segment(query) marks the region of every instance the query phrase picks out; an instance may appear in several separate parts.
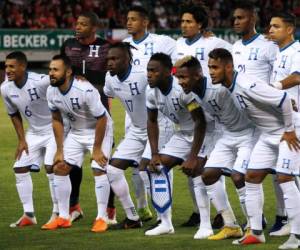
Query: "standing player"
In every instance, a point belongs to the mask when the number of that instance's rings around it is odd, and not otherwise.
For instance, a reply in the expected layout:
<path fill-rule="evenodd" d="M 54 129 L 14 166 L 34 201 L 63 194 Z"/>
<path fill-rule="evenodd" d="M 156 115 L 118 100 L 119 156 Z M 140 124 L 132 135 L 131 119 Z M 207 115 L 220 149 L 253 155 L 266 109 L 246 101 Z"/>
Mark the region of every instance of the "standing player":
<path fill-rule="evenodd" d="M 70 59 L 74 75 L 81 76 L 88 80 L 95 88 L 99 90 L 101 96 L 101 100 L 105 108 L 109 111 L 108 98 L 103 93 L 103 88 L 105 79 L 106 67 L 106 57 L 109 43 L 105 40 L 96 36 L 96 33 L 99 22 L 98 17 L 94 12 L 82 12 L 79 16 L 76 22 L 75 38 L 67 39 L 62 46 L 61 50 L 61 54 L 65 55 Z M 73 221 L 82 217 L 83 213 L 79 204 L 79 198 L 80 186 L 82 178 L 82 168 L 73 167 L 71 171 L 70 176 L 72 185 L 72 189 L 70 201 L 70 206 L 71 220 Z M 114 216 L 115 212 L 115 207 L 108 207 L 108 217 L 116 223 Z"/>
<path fill-rule="evenodd" d="M 299 129 L 299 124 L 293 121 L 299 121 L 298 113 L 293 113 L 291 100 L 286 92 L 277 90 L 266 84 L 262 83 L 260 79 L 244 74 L 234 72 L 232 55 L 226 49 L 216 49 L 209 53 L 209 68 L 211 77 L 214 83 L 221 83 L 231 91 L 237 102 L 240 106 L 241 111 L 247 115 L 261 132 L 259 139 L 252 152 L 246 175 L 246 207 L 250 222 L 251 232 L 246 234 L 242 239 L 233 242 L 233 244 L 247 245 L 252 244 L 265 243 L 265 238 L 262 229 L 261 219 L 264 200 L 262 182 L 271 169 L 276 171 L 277 178 L 285 198 L 284 201 L 291 227 L 291 237 L 287 242 L 280 246 L 280 249 L 298 248 L 300 233 L 300 193 L 295 183 L 293 176 L 299 174 L 300 142 L 295 133 L 295 124 Z"/>
<path fill-rule="evenodd" d="M 110 190 L 110 185 L 106 174 L 106 170 L 112 147 L 113 136 L 112 127 L 112 121 L 107 111 L 102 104 L 98 91 L 88 81 L 78 80 L 73 77 L 70 60 L 66 56 L 58 55 L 53 57 L 49 67 L 49 73 L 51 84 L 47 91 L 47 96 L 49 107 L 52 112 L 52 121 L 57 147 L 57 151 L 55 155 L 54 177 L 55 187 L 59 209 L 59 217 L 51 223 L 44 225 L 41 229 L 50 230 L 61 228 L 66 228 L 71 226 L 71 222 L 69 212 L 69 202 L 71 191 L 71 184 L 69 176 L 72 167 L 80 167 L 84 159 L 84 155 L 86 151 L 90 151 L 92 158 L 91 165 L 95 181 L 95 190 L 97 202 L 98 212 L 91 231 L 96 232 L 101 232 L 106 231 L 107 225 L 105 221 L 107 204 Z M 71 129 L 64 140 L 64 134 L 62 113 L 70 120 Z"/>
<path fill-rule="evenodd" d="M 299 105 L 300 97 L 299 93 L 300 75 L 300 43 L 294 39 L 294 35 L 296 27 L 296 20 L 295 16 L 289 13 L 279 13 L 273 15 L 271 20 L 269 34 L 271 39 L 276 42 L 279 48 L 277 50 L 276 60 L 274 64 L 273 75 L 271 80 L 271 84 L 278 89 L 286 89 L 293 101 L 297 110 L 299 110 Z M 277 209 L 276 222 L 273 227 L 275 229 L 270 231 L 270 236 L 277 236 L 288 235 L 291 227 L 287 224 L 287 217 L 285 211 L 281 213 Z M 283 203 L 283 196 L 281 193 L 281 199 Z"/>
<path fill-rule="evenodd" d="M 154 53 L 163 52 L 170 56 L 173 62 L 175 62 L 177 54 L 176 53 L 176 41 L 169 37 L 164 35 L 159 35 L 147 32 L 147 28 L 149 23 L 149 18 L 147 10 L 140 6 L 134 6 L 129 9 L 127 16 L 127 28 L 128 32 L 131 36 L 123 40 L 130 43 L 135 49 L 131 49 L 133 56 L 133 65 L 139 65 L 145 69 L 150 58 Z M 149 163 L 148 154 L 149 147 L 146 147 L 146 151 L 140 163 L 139 169 L 135 168 L 134 167 L 132 176 L 138 203 L 137 206 L 139 214 L 142 220 L 146 220 L 152 217 L 150 209 L 148 208 L 146 192 L 144 186 L 149 187 L 149 179 L 145 169 Z M 166 118 L 160 115 L 159 118 L 159 123 L 162 129 L 160 130 L 166 132 L 161 134 L 161 140 L 172 133 L 173 129 L 170 121 Z M 130 125 L 130 119 L 126 112 L 125 123 L 126 128 Z M 140 182 L 142 178 L 143 182 Z"/>
<path fill-rule="evenodd" d="M 186 95 L 183 90 L 179 85 L 176 78 L 171 76 L 172 64 L 171 60 L 168 55 L 161 53 L 156 53 L 151 57 L 147 67 L 149 85 L 151 89 L 147 90 L 147 98 L 148 120 L 147 124 L 148 136 L 150 142 L 152 157 L 150 167 L 151 190 L 153 205 L 160 215 L 161 223 L 154 228 L 146 231 L 144 235 L 151 236 L 174 233 L 171 217 L 172 191 L 168 172 L 177 165 L 181 164 L 185 170 L 190 176 L 197 177 L 201 175 L 201 170 L 196 167 L 203 165 L 198 162 L 206 160 L 201 154 L 201 161 L 198 157 L 199 152 L 204 139 L 206 128 L 206 123 L 205 116 L 201 108 L 196 102 L 192 94 Z M 160 132 L 157 119 L 159 111 L 170 119 L 175 124 L 177 128 L 175 132 L 168 142 L 159 150 L 158 145 Z"/>
<path fill-rule="evenodd" d="M 257 17 L 254 4 L 246 1 L 236 3 L 233 17 L 234 23 L 234 31 L 242 38 L 235 42 L 232 48 L 232 52 L 235 70 L 239 72 L 258 77 L 265 83 L 269 83 L 272 72 L 273 66 L 276 56 L 277 46 L 272 42 L 268 40 L 262 35 L 256 32 L 255 28 Z M 276 180 L 274 180 L 274 185 L 277 197 L 281 190 Z M 282 199 L 277 199 L 277 211 L 282 211 L 282 205 L 280 201 Z M 266 228 L 266 221 L 263 217 L 263 227 Z M 245 209 L 242 210 L 246 216 Z M 248 223 L 244 225 L 248 228 Z"/>
<path fill-rule="evenodd" d="M 118 197 L 126 213 L 127 217 L 119 226 L 124 229 L 141 227 L 142 225 L 130 196 L 128 185 L 123 171 L 130 166 L 138 167 L 140 161 L 147 141 L 146 120 L 146 91 L 147 81 L 145 71 L 138 66 L 132 65 L 132 56 L 130 43 L 119 42 L 110 46 L 107 57 L 107 64 L 109 72 L 107 73 L 105 81 L 104 92 L 107 96 L 118 98 L 121 102 L 126 111 L 130 117 L 131 123 L 129 128 L 126 133 L 124 138 L 118 146 L 112 157 L 107 173 L 113 190 Z"/>
<path fill-rule="evenodd" d="M 16 185 L 20 200 L 23 205 L 24 215 L 16 222 L 9 225 L 12 227 L 19 227 L 37 224 L 34 214 L 33 199 L 32 194 L 33 188 L 30 172 L 31 167 L 39 168 L 43 159 L 49 183 L 53 206 L 53 214 L 50 221 L 55 217 L 58 212 L 57 202 L 54 191 L 54 176 L 52 166 L 55 148 L 54 136 L 51 127 L 51 115 L 47 105 L 46 92 L 50 82 L 48 77 L 44 75 L 26 71 L 27 67 L 27 58 L 23 52 L 16 51 L 7 55 L 5 62 L 5 71 L 7 79 L 1 86 L 1 91 L 7 111 L 13 124 L 18 137 L 18 144 L 15 156 L 16 161 L 14 165 L 14 170 L 16 178 Z M 25 135 L 23 126 L 22 117 L 28 121 L 29 127 Z"/>
<path fill-rule="evenodd" d="M 177 59 L 179 59 L 189 55 L 196 57 L 200 61 L 203 73 L 204 76 L 210 78 L 207 65 L 208 59 L 208 53 L 215 48 L 226 48 L 231 50 L 231 44 L 219 38 L 212 36 L 208 37 L 204 35 L 205 32 L 208 26 L 208 19 L 209 19 L 206 7 L 202 5 L 186 4 L 181 7 L 181 27 L 182 37 L 177 40 L 176 48 L 177 52 Z M 194 212 L 186 223 L 183 224 L 183 226 L 199 226 L 199 211 L 197 211 L 197 207 L 193 190 L 193 183 L 191 178 L 189 178 L 189 184 L 190 192 L 192 196 L 194 205 Z M 223 224 L 220 216 L 217 216 L 213 224 L 215 228 L 220 228 Z"/>

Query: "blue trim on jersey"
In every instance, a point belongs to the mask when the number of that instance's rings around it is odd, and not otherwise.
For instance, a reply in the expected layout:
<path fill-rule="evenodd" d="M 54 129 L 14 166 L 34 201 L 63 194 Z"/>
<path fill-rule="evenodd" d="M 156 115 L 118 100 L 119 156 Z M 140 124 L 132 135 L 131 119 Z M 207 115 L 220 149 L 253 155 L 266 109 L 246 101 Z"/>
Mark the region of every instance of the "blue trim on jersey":
<path fill-rule="evenodd" d="M 102 117 L 106 115 L 106 114 L 105 110 L 100 116 L 93 117 L 96 119 L 102 118 Z"/>
<path fill-rule="evenodd" d="M 169 84 L 169 89 L 164 93 L 160 88 L 161 93 L 165 96 L 166 96 L 171 92 L 173 85 L 173 78 L 174 77 L 170 76 L 169 81 L 168 79 L 170 86 Z"/>
<path fill-rule="evenodd" d="M 59 88 L 59 92 L 60 91 L 62 95 L 66 95 L 70 90 L 72 87 L 74 81 L 74 77 L 72 77 L 69 83 L 69 86 L 67 90 L 65 91 L 61 91 Z"/>
<path fill-rule="evenodd" d="M 132 66 L 133 65 L 129 65 L 129 69 L 128 67 L 126 74 L 121 78 L 118 77 L 120 76 L 117 76 L 120 82 L 122 82 L 126 80 L 131 72 Z"/>
<path fill-rule="evenodd" d="M 136 44 L 138 44 L 144 41 L 149 35 L 149 33 L 146 33 L 141 39 L 137 40 L 132 39 L 134 40 L 132 41 Z"/>
<path fill-rule="evenodd" d="M 258 33 L 256 34 L 249 39 L 247 40 L 242 40 L 242 44 L 245 45 L 247 45 L 254 41 L 260 34 Z"/>
<path fill-rule="evenodd" d="M 230 87 L 229 86 L 229 91 L 232 92 L 233 92 L 234 89 L 236 84 L 236 80 L 238 73 L 239 72 L 234 71 L 234 74 L 232 83 Z"/>
<path fill-rule="evenodd" d="M 281 53 L 283 51 L 292 45 L 297 42 L 296 40 L 290 43 L 284 47 L 279 49 Z"/>
<path fill-rule="evenodd" d="M 190 46 L 191 45 L 197 41 L 202 37 L 202 34 L 200 33 L 194 37 L 190 39 L 186 38 L 185 43 Z"/>
<path fill-rule="evenodd" d="M 278 106 L 280 109 L 282 106 L 282 105 L 286 98 L 287 94 L 285 91 L 284 94 Z"/>
<path fill-rule="evenodd" d="M 14 82 L 15 86 L 20 89 L 22 89 L 26 83 L 28 79 L 28 72 L 25 72 L 25 77 L 23 82 L 21 82 L 20 86 L 18 85 Z"/>
<path fill-rule="evenodd" d="M 207 87 L 207 78 L 205 77 L 203 77 L 203 81 L 201 85 L 201 91 L 200 95 L 198 95 L 202 100 L 205 95 Z"/>

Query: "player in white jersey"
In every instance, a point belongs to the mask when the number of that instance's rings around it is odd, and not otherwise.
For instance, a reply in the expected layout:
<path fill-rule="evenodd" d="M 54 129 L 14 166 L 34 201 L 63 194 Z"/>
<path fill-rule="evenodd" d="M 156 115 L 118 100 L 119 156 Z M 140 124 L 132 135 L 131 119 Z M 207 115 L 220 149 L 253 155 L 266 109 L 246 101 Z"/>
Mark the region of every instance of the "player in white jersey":
<path fill-rule="evenodd" d="M 196 57 L 200 61 L 204 76 L 210 78 L 207 65 L 208 59 L 208 54 L 212 49 L 217 48 L 226 48 L 231 50 L 231 44 L 221 39 L 214 36 L 208 36 L 205 34 L 208 24 L 208 14 L 205 6 L 201 5 L 188 4 L 184 4 L 182 7 L 180 17 L 181 15 L 181 27 L 182 37 L 177 40 L 176 48 L 177 52 L 177 59 L 190 55 Z M 193 184 L 191 178 L 189 178 L 189 182 L 190 192 L 192 196 L 194 205 L 194 212 L 186 223 L 182 224 L 185 226 L 199 226 L 199 215 L 197 209 L 195 198 L 193 191 Z M 223 226 L 222 218 L 220 215 L 215 218 L 213 225 L 217 230 Z"/>
<path fill-rule="evenodd" d="M 53 163 L 53 159 L 55 152 L 55 144 L 54 137 L 51 126 L 51 114 L 48 108 L 46 97 L 46 92 L 50 82 L 48 76 L 26 71 L 27 67 L 27 59 L 24 53 L 16 51 L 7 55 L 5 62 L 5 71 L 7 76 L 7 80 L 1 84 L 1 93 L 8 113 L 13 124 L 18 137 L 18 144 L 15 156 L 16 161 L 14 165 L 14 170 L 16 178 L 16 185 L 19 197 L 23 205 L 24 215 L 15 223 L 11 224 L 11 227 L 19 227 L 36 224 L 36 219 L 34 215 L 33 199 L 32 195 L 33 189 L 30 171 L 33 167 L 38 170 L 44 158 L 44 163 L 49 183 L 53 205 L 53 217 L 58 211 L 57 202 L 54 191 L 54 176 L 52 167 Z M 28 121 L 29 127 L 25 135 L 23 126 L 22 117 Z"/>
<path fill-rule="evenodd" d="M 130 196 L 128 185 L 125 177 L 124 172 L 129 166 L 137 167 L 140 161 L 147 141 L 146 120 L 147 113 L 145 104 L 146 100 L 145 94 L 147 85 L 146 72 L 138 66 L 132 65 L 132 56 L 130 43 L 119 42 L 110 46 L 108 53 L 107 60 L 108 73 L 105 80 L 104 93 L 110 97 L 119 99 L 122 105 L 130 117 L 131 124 L 124 138 L 117 147 L 115 152 L 112 157 L 108 170 L 108 175 L 110 179 L 112 188 L 120 200 L 127 216 L 125 220 L 120 224 L 116 227 L 125 229 L 141 227 L 142 223 L 136 211 Z"/>
<path fill-rule="evenodd" d="M 152 201 L 155 208 L 160 214 L 161 222 L 158 226 L 145 232 L 145 235 L 150 236 L 174 233 L 171 217 L 172 191 L 168 171 L 180 163 L 186 169 L 185 172 L 190 175 L 195 177 L 200 175 L 199 169 L 194 169 L 200 160 L 205 162 L 205 153 L 204 151 L 201 159 L 197 158 L 205 135 L 206 123 L 204 114 L 201 108 L 196 102 L 192 94 L 186 95 L 178 83 L 176 78 L 171 75 L 172 65 L 171 58 L 167 55 L 163 53 L 156 53 L 151 57 L 147 67 L 149 85 L 151 89 L 147 90 L 147 99 L 148 119 L 147 128 L 151 149 L 152 157 L 149 168 L 151 187 Z M 158 146 L 159 130 L 157 119 L 158 111 L 169 118 L 177 126 L 175 132 L 168 142 L 159 150 Z"/>
<path fill-rule="evenodd" d="M 225 88 L 221 86 L 213 86 L 208 78 L 202 75 L 200 62 L 194 57 L 188 56 L 183 58 L 176 63 L 176 74 L 182 87 L 186 93 L 194 93 L 197 100 L 205 111 L 215 118 L 216 122 L 222 126 L 223 133 L 219 138 L 205 165 L 204 171 L 202 177 L 208 195 L 215 206 L 218 212 L 222 214 L 225 226 L 218 234 L 207 238 L 213 240 L 219 240 L 231 237 L 240 237 L 242 234 L 241 228 L 236 224 L 236 220 L 233 213 L 228 205 L 229 203 L 226 192 L 220 180 L 224 169 L 231 173 L 231 177 L 236 187 L 242 208 L 246 217 L 245 198 L 246 192 L 244 179 L 251 152 L 256 140 L 255 129 L 251 121 L 245 115 L 241 113 L 230 92 Z M 210 220 L 202 216 L 202 211 L 200 211 L 201 221 L 199 230 L 197 234 L 202 235 L 205 230 L 202 225 L 203 221 Z M 195 197 L 201 201 L 201 197 Z M 208 208 L 210 204 L 205 204 Z"/>
<path fill-rule="evenodd" d="M 234 30 L 237 34 L 241 36 L 241 39 L 237 41 L 233 44 L 232 51 L 234 62 L 234 66 L 236 71 L 244 73 L 251 75 L 254 75 L 262 80 L 267 83 L 269 83 L 273 67 L 273 64 L 276 58 L 277 46 L 274 42 L 270 41 L 264 37 L 264 35 L 257 33 L 255 28 L 257 16 L 254 4 L 246 1 L 238 3 L 235 7 L 233 15 L 234 25 Z"/>
<path fill-rule="evenodd" d="M 233 68 L 233 61 L 231 53 L 224 49 L 216 49 L 209 53 L 209 69 L 213 83 L 221 83 L 231 91 L 237 102 L 240 106 L 240 110 L 247 115 L 261 132 L 259 139 L 252 152 L 248 166 L 246 176 L 246 207 L 250 222 L 251 232 L 246 234 L 243 238 L 232 243 L 244 245 L 263 243 L 266 241 L 262 230 L 261 217 L 263 209 L 263 195 L 262 182 L 270 170 L 276 171 L 277 178 L 285 198 L 285 205 L 291 226 L 291 237 L 289 241 L 280 246 L 280 249 L 298 248 L 299 243 L 297 238 L 300 238 L 300 193 L 295 183 L 293 176 L 298 175 L 300 166 L 299 161 L 300 154 L 299 127 L 299 114 L 293 111 L 290 97 L 286 92 L 276 89 L 264 83 L 259 79 L 248 75 L 235 72 Z"/>
<path fill-rule="evenodd" d="M 57 55 L 52 58 L 49 67 L 49 73 L 51 84 L 47 91 L 47 95 L 48 105 L 52 113 L 52 123 L 56 141 L 57 149 L 54 159 L 54 174 L 55 191 L 57 198 L 59 210 L 59 216 L 53 221 L 42 226 L 43 230 L 53 230 L 59 228 L 67 228 L 72 225 L 69 212 L 70 206 L 71 182 L 69 176 L 72 167 L 81 167 L 83 162 L 85 154 L 88 150 L 91 154 L 91 169 L 92 167 L 95 183 L 95 192 L 96 196 L 98 213 L 92 227 L 91 231 L 96 232 L 105 232 L 108 226 L 105 221 L 108 198 L 110 190 L 110 186 L 106 171 L 113 141 L 112 121 L 107 111 L 101 102 L 100 96 L 97 90 L 87 81 L 78 80 L 74 78 L 69 58 L 63 55 Z M 64 132 L 63 115 L 69 119 L 71 128 L 65 138 Z"/>

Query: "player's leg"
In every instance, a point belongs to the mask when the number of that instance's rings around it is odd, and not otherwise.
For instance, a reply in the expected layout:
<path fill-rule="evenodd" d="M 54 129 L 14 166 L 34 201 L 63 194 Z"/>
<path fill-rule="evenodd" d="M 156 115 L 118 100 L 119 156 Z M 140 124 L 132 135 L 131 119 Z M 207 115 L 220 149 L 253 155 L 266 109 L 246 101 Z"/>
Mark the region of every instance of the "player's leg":
<path fill-rule="evenodd" d="M 79 203 L 80 187 L 82 180 L 83 171 L 81 166 L 73 166 L 70 173 L 70 178 L 72 189 L 70 197 L 70 212 L 72 221 L 75 221 L 79 219 L 83 216 L 83 213 Z"/>

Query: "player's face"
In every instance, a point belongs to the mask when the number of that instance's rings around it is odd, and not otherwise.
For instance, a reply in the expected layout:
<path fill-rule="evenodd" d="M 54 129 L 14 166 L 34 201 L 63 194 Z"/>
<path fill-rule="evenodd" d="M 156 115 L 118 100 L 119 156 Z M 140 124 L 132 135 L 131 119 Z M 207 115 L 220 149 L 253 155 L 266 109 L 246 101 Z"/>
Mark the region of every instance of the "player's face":
<path fill-rule="evenodd" d="M 178 80 L 178 82 L 186 94 L 190 93 L 193 89 L 194 84 L 194 80 L 191 74 L 191 73 L 187 67 L 180 67 L 176 69 L 176 76 Z"/>
<path fill-rule="evenodd" d="M 233 17 L 234 21 L 233 26 L 234 24 L 234 30 L 237 34 L 242 35 L 246 34 L 249 31 L 253 28 L 253 16 L 249 11 L 242 9 L 236 9 L 234 12 Z"/>
<path fill-rule="evenodd" d="M 52 60 L 50 63 L 49 68 L 49 72 L 50 82 L 51 86 L 56 87 L 58 87 L 62 85 L 66 82 L 67 75 L 67 71 L 65 66 L 62 60 Z"/>
<path fill-rule="evenodd" d="M 159 61 L 151 60 L 150 60 L 147 66 L 147 75 L 149 86 L 152 88 L 158 87 L 160 83 L 161 82 L 165 80 L 166 78 L 170 76 L 170 71 L 165 68 Z"/>
<path fill-rule="evenodd" d="M 5 64 L 5 72 L 9 81 L 11 81 L 18 82 L 22 80 L 24 76 L 26 71 L 26 67 L 23 63 L 19 62 L 15 59 L 6 59 Z"/>
<path fill-rule="evenodd" d="M 293 32 L 293 30 L 291 26 L 286 24 L 282 19 L 278 17 L 275 17 L 271 19 L 269 33 L 270 38 L 275 42 L 276 42 L 279 44 L 283 41 L 287 39 Z"/>
<path fill-rule="evenodd" d="M 81 16 L 79 16 L 76 22 L 75 30 L 76 34 L 76 37 L 80 39 L 86 38 L 90 37 L 90 36 L 95 34 L 96 30 L 96 26 L 95 28 L 91 23 L 89 18 Z"/>
<path fill-rule="evenodd" d="M 212 83 L 214 84 L 218 84 L 224 82 L 225 78 L 225 66 L 223 62 L 219 59 L 215 59 L 209 58 L 208 65 L 209 71 L 210 77 L 211 75 Z"/>
<path fill-rule="evenodd" d="M 192 14 L 188 13 L 184 13 L 181 18 L 181 28 L 182 36 L 186 38 L 191 38 L 197 35 L 200 31 L 201 24 L 197 23 Z"/>
<path fill-rule="evenodd" d="M 147 27 L 147 20 L 142 17 L 138 12 L 134 11 L 129 11 L 127 17 L 127 30 L 129 34 L 133 35 L 141 32 L 145 32 L 145 31 Z"/>
<path fill-rule="evenodd" d="M 123 49 L 119 48 L 110 48 L 107 55 L 107 68 L 110 73 L 112 76 L 116 75 L 121 74 L 126 71 L 129 65 L 129 59 L 127 54 Z"/>

